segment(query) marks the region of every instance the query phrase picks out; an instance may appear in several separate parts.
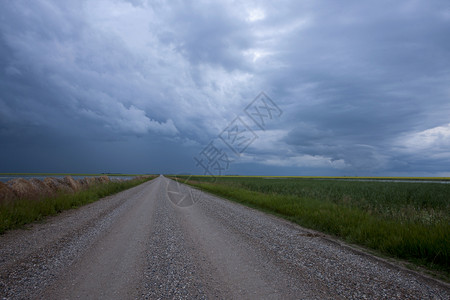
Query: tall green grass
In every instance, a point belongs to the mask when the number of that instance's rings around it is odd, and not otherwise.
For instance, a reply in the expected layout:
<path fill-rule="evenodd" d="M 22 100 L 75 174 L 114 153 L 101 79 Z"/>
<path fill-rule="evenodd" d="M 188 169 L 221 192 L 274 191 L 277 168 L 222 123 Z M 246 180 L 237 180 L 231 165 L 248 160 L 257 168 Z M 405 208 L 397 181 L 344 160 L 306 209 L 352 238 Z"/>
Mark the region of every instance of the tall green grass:
<path fill-rule="evenodd" d="M 60 193 L 55 196 L 46 198 L 39 200 L 21 199 L 8 203 L 0 204 L 0 234 L 8 230 L 18 228 L 26 224 L 36 221 L 41 220 L 47 216 L 54 215 L 65 210 L 78 207 L 98 200 L 102 198 L 119 192 L 136 186 L 152 179 L 156 177 L 147 177 L 145 178 L 138 178 L 125 181 L 111 181 L 106 183 L 98 184 L 89 187 L 88 189 L 79 191 L 75 193 Z"/>
<path fill-rule="evenodd" d="M 282 216 L 303 226 L 337 236 L 347 241 L 373 249 L 385 255 L 407 260 L 434 270 L 444 271 L 447 280 L 450 273 L 450 184 L 429 183 L 361 182 L 330 180 L 296 179 L 279 179 L 224 177 L 218 178 L 216 182 L 208 182 L 209 178 L 195 177 L 190 183 L 205 190 L 232 200 Z"/>

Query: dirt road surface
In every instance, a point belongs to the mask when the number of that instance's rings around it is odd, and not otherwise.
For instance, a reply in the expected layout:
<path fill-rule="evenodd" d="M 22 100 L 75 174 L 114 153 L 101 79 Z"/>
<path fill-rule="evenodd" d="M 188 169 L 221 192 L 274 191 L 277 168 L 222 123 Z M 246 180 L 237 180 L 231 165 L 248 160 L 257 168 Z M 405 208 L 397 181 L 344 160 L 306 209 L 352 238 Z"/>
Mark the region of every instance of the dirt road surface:
<path fill-rule="evenodd" d="M 404 269 L 342 244 L 321 234 L 310 231 L 280 219 L 192 189 L 161 176 L 142 185 L 75 210 L 68 211 L 26 229 L 12 231 L 0 236 L 0 299 L 450 299 L 449 285 Z"/>

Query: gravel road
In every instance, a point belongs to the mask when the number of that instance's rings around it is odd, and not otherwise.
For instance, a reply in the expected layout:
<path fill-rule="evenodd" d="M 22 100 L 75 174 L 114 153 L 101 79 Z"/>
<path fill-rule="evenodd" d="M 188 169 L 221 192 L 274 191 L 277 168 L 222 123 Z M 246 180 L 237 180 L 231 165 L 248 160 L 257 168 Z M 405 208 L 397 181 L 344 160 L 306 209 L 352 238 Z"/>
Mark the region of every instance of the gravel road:
<path fill-rule="evenodd" d="M 307 230 L 283 220 L 195 190 L 161 176 L 147 183 L 75 210 L 68 211 L 22 230 L 11 231 L 0 236 L 0 299 L 7 299 L 250 299 L 450 299 L 450 286 L 407 270 L 340 243 L 324 235 Z"/>

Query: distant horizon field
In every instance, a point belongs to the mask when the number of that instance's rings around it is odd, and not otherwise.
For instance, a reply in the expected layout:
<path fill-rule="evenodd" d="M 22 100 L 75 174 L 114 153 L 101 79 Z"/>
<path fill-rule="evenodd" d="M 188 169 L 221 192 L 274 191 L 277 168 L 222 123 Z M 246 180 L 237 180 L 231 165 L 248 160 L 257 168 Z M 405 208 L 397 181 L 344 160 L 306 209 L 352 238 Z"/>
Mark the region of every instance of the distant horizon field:
<path fill-rule="evenodd" d="M 245 178 L 291 178 L 296 179 L 294 178 L 305 179 L 360 179 L 383 180 L 429 180 L 450 181 L 450 177 L 416 177 L 412 176 L 408 177 L 402 176 L 394 177 L 396 176 L 298 176 L 268 175 L 223 175 L 219 176 L 203 175 L 186 175 L 164 174 L 167 176 L 186 177 L 193 176 L 197 177 L 226 178 L 232 178 L 236 177 Z"/>
<path fill-rule="evenodd" d="M 227 175 L 215 176 L 207 175 L 163 174 L 166 176 L 173 176 L 182 178 L 186 178 L 190 176 L 200 177 L 223 178 L 254 178 L 295 179 L 334 179 L 375 180 L 385 180 L 426 181 L 450 181 L 450 177 L 416 177 L 412 176 L 408 177 L 404 176 L 332 176 L 307 176 L 261 175 Z M 40 172 L 33 173 L 19 172 L 15 173 L 7 172 L 0 172 L 0 176 L 106 176 L 135 176 L 156 175 L 160 175 L 157 173 L 143 173 L 139 174 L 135 173 L 59 173 L 49 173 L 45 172 L 39 173 Z"/>

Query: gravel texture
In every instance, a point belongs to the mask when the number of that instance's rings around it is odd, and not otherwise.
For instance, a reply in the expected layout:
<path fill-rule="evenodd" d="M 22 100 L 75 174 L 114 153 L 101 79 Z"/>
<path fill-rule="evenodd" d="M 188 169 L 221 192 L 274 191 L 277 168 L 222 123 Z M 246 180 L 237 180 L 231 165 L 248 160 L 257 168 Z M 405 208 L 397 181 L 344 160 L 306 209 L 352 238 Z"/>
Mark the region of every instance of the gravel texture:
<path fill-rule="evenodd" d="M 42 298 L 41 292 L 53 283 L 68 270 L 67 269 L 83 256 L 89 253 L 90 248 L 105 234 L 114 222 L 138 200 L 142 197 L 152 182 L 147 183 L 112 196 L 107 197 L 78 209 L 63 212 L 57 216 L 48 218 L 46 222 L 34 224 L 23 230 L 14 230 L 0 236 L 0 299 L 19 299 Z"/>
<path fill-rule="evenodd" d="M 448 284 L 429 278 L 350 247 L 322 234 L 305 229 L 286 221 L 198 191 L 160 176 L 147 183 L 75 210 L 68 211 L 25 230 L 15 230 L 0 236 L 0 299 L 243 299 L 450 299 L 450 288 Z"/>

